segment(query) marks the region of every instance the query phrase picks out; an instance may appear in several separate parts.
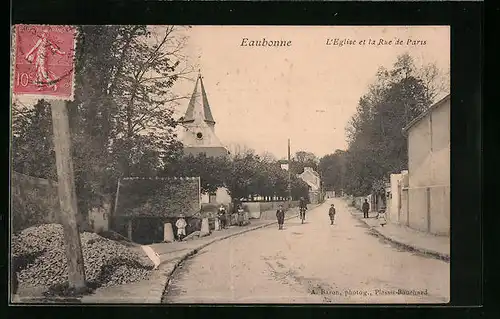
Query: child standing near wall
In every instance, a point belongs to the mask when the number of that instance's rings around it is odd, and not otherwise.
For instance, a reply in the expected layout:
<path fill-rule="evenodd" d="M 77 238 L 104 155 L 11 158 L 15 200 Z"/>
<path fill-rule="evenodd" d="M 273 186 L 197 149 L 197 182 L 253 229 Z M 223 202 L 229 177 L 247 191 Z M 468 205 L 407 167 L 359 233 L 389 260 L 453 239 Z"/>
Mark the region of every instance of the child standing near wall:
<path fill-rule="evenodd" d="M 238 208 L 237 212 L 237 216 L 238 224 L 239 226 L 243 226 L 244 222 L 244 211 L 242 206 L 240 205 Z"/>
<path fill-rule="evenodd" d="M 183 241 L 182 240 L 186 235 L 186 229 L 187 223 L 185 219 L 183 214 L 180 214 L 179 219 L 176 221 L 177 233 L 179 241 Z"/>
<path fill-rule="evenodd" d="M 381 226 L 383 227 L 387 222 L 386 215 L 386 208 L 382 206 L 378 214 L 378 218 Z"/>

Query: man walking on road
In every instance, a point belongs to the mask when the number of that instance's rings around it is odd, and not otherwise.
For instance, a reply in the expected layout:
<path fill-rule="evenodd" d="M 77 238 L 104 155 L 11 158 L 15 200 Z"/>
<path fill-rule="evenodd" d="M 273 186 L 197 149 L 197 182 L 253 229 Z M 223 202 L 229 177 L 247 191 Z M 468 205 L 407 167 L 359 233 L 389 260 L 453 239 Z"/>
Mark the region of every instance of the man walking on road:
<path fill-rule="evenodd" d="M 366 198 L 362 206 L 363 215 L 364 217 L 362 218 L 369 218 L 369 206 L 370 208 L 368 201 L 367 203 L 367 199 Z"/>
<path fill-rule="evenodd" d="M 331 221 L 331 225 L 335 224 L 334 223 L 334 220 L 336 211 L 334 207 L 334 204 L 331 204 L 331 206 L 329 210 L 329 216 Z"/>
<path fill-rule="evenodd" d="M 281 230 L 283 229 L 284 219 L 285 213 L 283 209 L 283 205 L 279 205 L 279 207 L 276 213 L 276 215 L 278 222 L 279 230 Z"/>
<path fill-rule="evenodd" d="M 300 210 L 299 218 L 304 219 L 305 219 L 305 213 L 307 209 L 307 203 L 304 197 L 301 197 L 299 201 L 299 212 Z"/>

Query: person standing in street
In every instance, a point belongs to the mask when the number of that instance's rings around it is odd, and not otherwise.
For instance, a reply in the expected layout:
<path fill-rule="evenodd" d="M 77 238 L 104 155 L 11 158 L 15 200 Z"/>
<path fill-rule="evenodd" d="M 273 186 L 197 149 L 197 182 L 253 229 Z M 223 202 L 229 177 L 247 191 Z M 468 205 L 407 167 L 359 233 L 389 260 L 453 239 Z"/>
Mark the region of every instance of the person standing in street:
<path fill-rule="evenodd" d="M 218 214 L 219 224 L 219 230 L 225 229 L 226 227 L 226 210 L 223 204 L 221 204 L 219 208 Z"/>
<path fill-rule="evenodd" d="M 239 226 L 243 226 L 244 220 L 244 211 L 241 205 L 239 205 L 237 212 L 237 216 L 238 224 Z"/>
<path fill-rule="evenodd" d="M 282 230 L 283 228 L 285 213 L 283 207 L 283 205 L 279 205 L 278 209 L 276 213 L 276 215 L 278 223 L 279 230 Z"/>
<path fill-rule="evenodd" d="M 387 224 L 386 213 L 386 207 L 381 207 L 380 211 L 379 212 L 377 217 L 379 220 L 379 222 L 382 227 Z"/>
<path fill-rule="evenodd" d="M 334 205 L 335 204 L 331 204 L 331 206 L 329 210 L 329 215 L 331 223 L 332 226 L 334 223 L 335 215 L 336 211 Z"/>
<path fill-rule="evenodd" d="M 368 202 L 367 203 L 367 199 L 366 198 L 362 206 L 363 216 L 363 218 L 369 218 L 369 210 L 370 206 Z"/>
<path fill-rule="evenodd" d="M 183 241 L 182 240 L 186 235 L 186 229 L 187 223 L 185 219 L 183 214 L 180 214 L 180 215 L 175 225 L 177 228 L 177 233 L 179 241 Z"/>
<path fill-rule="evenodd" d="M 301 197 L 299 201 L 299 213 L 300 211 L 299 218 L 301 219 L 305 219 L 305 213 L 307 209 L 307 203 L 304 197 Z"/>

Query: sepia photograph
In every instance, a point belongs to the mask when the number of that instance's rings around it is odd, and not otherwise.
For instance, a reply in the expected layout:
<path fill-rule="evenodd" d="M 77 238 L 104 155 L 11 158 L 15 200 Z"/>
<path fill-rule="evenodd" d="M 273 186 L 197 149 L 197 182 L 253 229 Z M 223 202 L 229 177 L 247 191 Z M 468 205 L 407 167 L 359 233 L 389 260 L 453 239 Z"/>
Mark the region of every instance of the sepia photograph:
<path fill-rule="evenodd" d="M 12 27 L 11 53 L 10 158 L 10 304 L 445 304 L 450 302 L 450 115 L 450 26 L 373 26 L 53 25 L 18 24 Z"/>

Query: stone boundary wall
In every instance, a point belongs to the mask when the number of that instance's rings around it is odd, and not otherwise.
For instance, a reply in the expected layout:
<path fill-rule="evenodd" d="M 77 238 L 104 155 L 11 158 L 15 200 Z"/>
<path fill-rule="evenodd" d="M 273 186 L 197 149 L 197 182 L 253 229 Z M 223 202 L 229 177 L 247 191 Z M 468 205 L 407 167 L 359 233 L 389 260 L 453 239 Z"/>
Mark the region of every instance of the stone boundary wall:
<path fill-rule="evenodd" d="M 29 227 L 47 223 L 59 223 L 58 217 L 60 210 L 58 195 L 57 182 L 45 179 L 33 177 L 12 171 L 10 180 L 11 192 L 11 206 L 10 215 L 12 222 L 12 228 L 13 232 L 17 232 Z"/>

